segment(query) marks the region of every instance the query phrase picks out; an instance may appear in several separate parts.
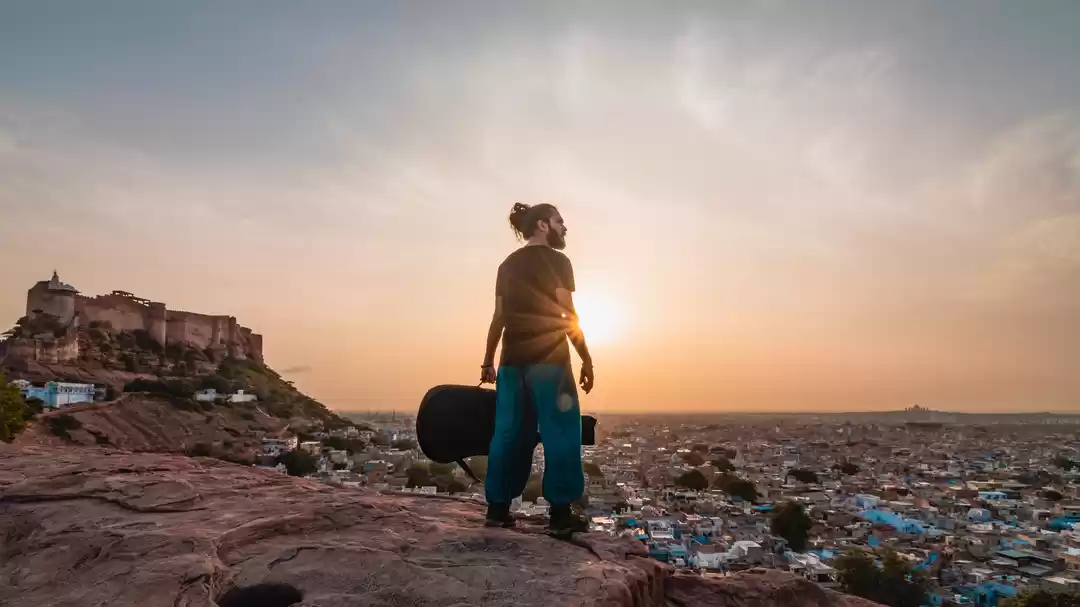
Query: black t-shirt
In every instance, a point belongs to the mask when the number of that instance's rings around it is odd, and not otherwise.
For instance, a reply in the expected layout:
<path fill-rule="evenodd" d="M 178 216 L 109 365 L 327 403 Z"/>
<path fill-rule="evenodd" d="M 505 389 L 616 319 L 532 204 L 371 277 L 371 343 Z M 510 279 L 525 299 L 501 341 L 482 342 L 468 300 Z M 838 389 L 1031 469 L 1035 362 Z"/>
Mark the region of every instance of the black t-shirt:
<path fill-rule="evenodd" d="M 557 302 L 556 289 L 563 288 L 572 292 L 575 288 L 573 272 L 570 260 L 563 254 L 547 246 L 524 246 L 508 256 L 499 267 L 496 285 L 496 295 L 502 297 L 505 326 L 502 343 L 501 364 L 512 365 L 547 363 L 554 364 L 569 364 L 570 357 L 566 333 L 570 327 L 572 313 Z"/>

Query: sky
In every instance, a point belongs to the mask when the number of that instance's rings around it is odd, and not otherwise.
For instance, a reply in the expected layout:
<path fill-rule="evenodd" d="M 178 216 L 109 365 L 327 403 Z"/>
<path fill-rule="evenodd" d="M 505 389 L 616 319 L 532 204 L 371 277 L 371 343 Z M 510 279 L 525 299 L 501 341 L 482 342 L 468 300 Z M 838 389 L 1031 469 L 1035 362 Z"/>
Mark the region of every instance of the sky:
<path fill-rule="evenodd" d="M 12 324 L 24 312 L 25 290 L 53 272 L 90 296 L 119 288 L 182 310 L 232 315 L 264 336 L 267 362 L 333 409 L 413 411 L 431 385 L 478 381 L 498 264 L 518 245 L 505 219 L 514 201 L 555 203 L 566 220 L 582 322 L 596 362 L 596 388 L 581 400 L 584 411 L 807 411 L 896 409 L 916 404 L 950 411 L 1080 410 L 1080 38 L 1080 3 L 1069 0 L 638 2 L 389 2 L 245 0 L 183 2 L 3 0 L 0 10 L 0 321 Z"/>

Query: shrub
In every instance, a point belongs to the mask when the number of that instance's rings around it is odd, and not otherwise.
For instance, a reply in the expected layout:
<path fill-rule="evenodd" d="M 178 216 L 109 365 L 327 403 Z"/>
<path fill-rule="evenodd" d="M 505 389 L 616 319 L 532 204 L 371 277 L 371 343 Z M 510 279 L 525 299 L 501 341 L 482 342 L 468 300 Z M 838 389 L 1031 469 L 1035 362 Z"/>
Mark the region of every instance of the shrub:
<path fill-rule="evenodd" d="M 719 471 L 722 472 L 727 472 L 734 471 L 735 467 L 727 457 L 719 457 L 715 459 L 710 463 Z"/>
<path fill-rule="evenodd" d="M 212 455 L 212 449 L 208 444 L 199 442 L 187 449 L 186 454 L 190 457 L 208 457 Z"/>
<path fill-rule="evenodd" d="M 278 458 L 278 462 L 284 464 L 290 476 L 304 476 L 313 473 L 317 470 L 317 461 L 313 455 L 301 450 L 295 450 L 283 454 Z"/>
<path fill-rule="evenodd" d="M 770 520 L 771 531 L 776 535 L 784 538 L 793 551 L 800 552 L 804 551 L 806 547 L 809 533 L 812 523 L 803 506 L 795 501 L 786 501 L 771 513 Z"/>
<path fill-rule="evenodd" d="M 28 417 L 42 413 L 44 409 L 44 403 L 41 399 L 34 397 L 25 400 L 24 406 Z"/>
<path fill-rule="evenodd" d="M 82 429 L 82 423 L 76 418 L 67 414 L 58 415 L 46 418 L 46 424 L 51 434 L 64 438 L 68 438 L 68 432 L 74 430 Z"/>
<path fill-rule="evenodd" d="M 16 386 L 9 384 L 4 373 L 0 369 L 0 441 L 9 442 L 24 428 L 28 410 L 27 404 L 23 402 L 22 395 Z"/>
<path fill-rule="evenodd" d="M 708 480 L 699 470 L 692 470 L 675 479 L 676 486 L 684 487 L 692 490 L 701 491 L 706 489 L 710 486 Z"/>

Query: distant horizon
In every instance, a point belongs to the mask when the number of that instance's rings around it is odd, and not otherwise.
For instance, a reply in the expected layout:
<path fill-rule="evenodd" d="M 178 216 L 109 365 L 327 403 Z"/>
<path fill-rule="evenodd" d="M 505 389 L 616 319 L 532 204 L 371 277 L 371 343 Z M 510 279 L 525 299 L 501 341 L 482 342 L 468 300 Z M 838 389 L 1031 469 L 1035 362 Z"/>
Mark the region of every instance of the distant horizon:
<path fill-rule="evenodd" d="M 595 364 L 597 384 L 581 405 L 592 411 L 823 411 L 853 407 L 873 413 L 925 402 L 958 411 L 1080 411 L 1080 35 L 1080 2 L 892 2 L 884 0 L 629 3 L 605 0 L 582 3 L 298 3 L 282 0 L 164 3 L 33 1 L 4 6 L 0 35 L 0 322 L 22 317 L 24 291 L 56 269 L 64 281 L 92 295 L 122 289 L 180 310 L 230 315 L 264 337 L 264 359 L 319 402 L 359 408 L 409 409 L 435 384 L 479 382 L 498 266 L 519 245 L 506 219 L 515 202 L 553 202 L 565 220 L 579 311 Z"/>
<path fill-rule="evenodd" d="M 828 415 L 873 415 L 877 414 L 904 413 L 904 409 L 858 410 L 815 410 L 811 411 L 793 410 L 681 410 L 645 411 L 610 409 L 599 410 L 582 407 L 582 413 L 586 415 L 666 416 L 722 416 L 726 415 L 739 416 L 760 416 L 783 415 L 799 416 Z M 1080 416 L 1080 410 L 1044 410 L 1034 411 L 1012 410 L 958 410 L 930 409 L 931 412 L 952 415 L 1011 415 L 1036 416 L 1043 415 L 1066 416 Z M 416 409 L 343 409 L 324 403 L 333 412 L 347 414 L 387 414 L 396 413 L 408 415 L 416 415 Z"/>

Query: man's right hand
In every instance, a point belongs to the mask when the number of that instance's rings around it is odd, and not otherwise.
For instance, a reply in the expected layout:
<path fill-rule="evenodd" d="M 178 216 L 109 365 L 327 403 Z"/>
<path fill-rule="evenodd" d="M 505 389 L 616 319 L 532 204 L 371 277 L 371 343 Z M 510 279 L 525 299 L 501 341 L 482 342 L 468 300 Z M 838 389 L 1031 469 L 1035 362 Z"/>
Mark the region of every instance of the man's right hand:
<path fill-rule="evenodd" d="M 497 372 L 495 367 L 490 365 L 482 366 L 481 379 L 481 384 L 488 383 L 494 384 L 497 380 Z"/>

